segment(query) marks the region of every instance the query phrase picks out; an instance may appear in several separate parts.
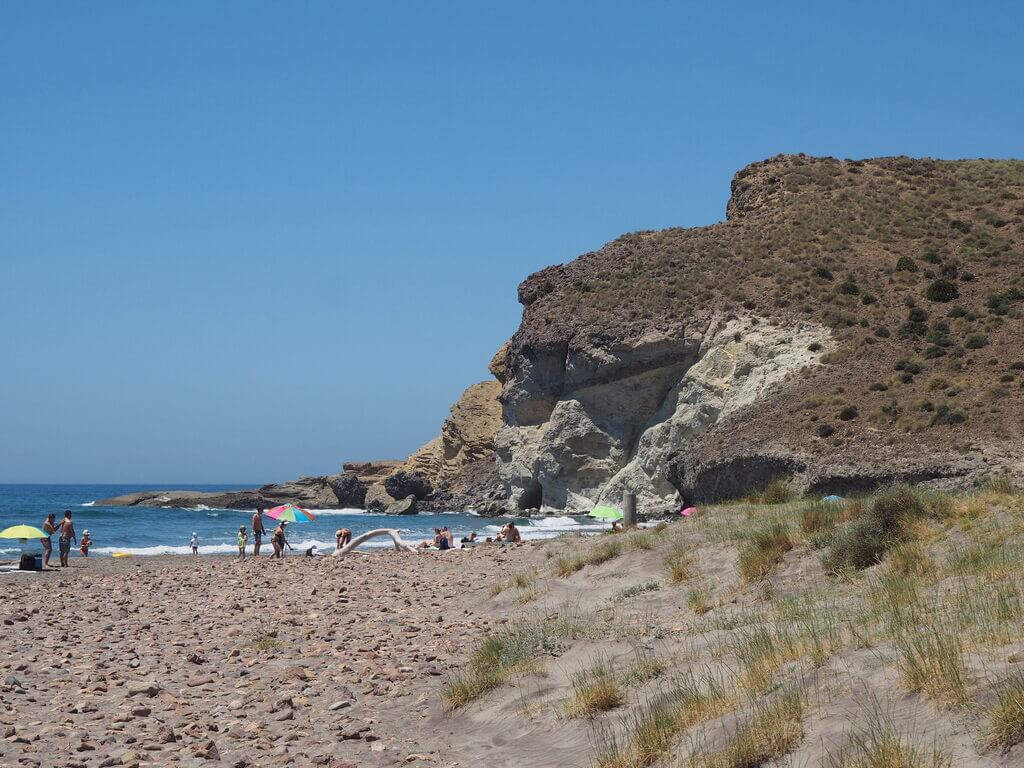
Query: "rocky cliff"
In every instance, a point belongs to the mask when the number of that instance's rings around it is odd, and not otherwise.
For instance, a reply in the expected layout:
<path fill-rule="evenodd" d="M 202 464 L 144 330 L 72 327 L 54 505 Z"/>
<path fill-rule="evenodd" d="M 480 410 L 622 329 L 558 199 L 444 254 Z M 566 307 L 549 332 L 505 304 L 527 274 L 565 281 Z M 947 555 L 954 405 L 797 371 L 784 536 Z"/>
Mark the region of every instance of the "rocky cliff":
<path fill-rule="evenodd" d="M 605 500 L 616 504 L 626 490 L 638 493 L 642 507 L 654 511 L 672 504 L 677 493 L 696 501 L 740 495 L 782 475 L 817 493 L 866 490 L 898 478 L 965 486 L 996 472 L 1021 473 L 1024 349 L 1020 337 L 1024 285 L 1024 163 L 1017 161 L 942 161 L 896 158 L 856 161 L 783 155 L 745 168 L 733 180 L 726 221 L 707 227 L 627 234 L 597 251 L 531 276 L 518 288 L 524 320 L 508 346 L 502 393 L 502 424 L 495 438 L 498 473 L 513 509 L 537 507 L 583 511 Z"/>

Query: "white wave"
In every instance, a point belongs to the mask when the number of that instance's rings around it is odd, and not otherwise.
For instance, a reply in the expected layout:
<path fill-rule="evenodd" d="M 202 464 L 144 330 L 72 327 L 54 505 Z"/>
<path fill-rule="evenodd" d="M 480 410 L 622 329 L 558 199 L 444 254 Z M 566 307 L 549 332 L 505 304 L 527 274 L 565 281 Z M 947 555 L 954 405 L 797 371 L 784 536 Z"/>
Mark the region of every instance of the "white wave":
<path fill-rule="evenodd" d="M 519 526 L 521 537 L 525 540 L 537 540 L 553 538 L 564 533 L 577 533 L 592 534 L 608 530 L 610 526 L 604 523 L 580 523 L 575 518 L 560 516 L 562 517 L 551 517 L 532 520 L 527 524 Z M 494 524 L 483 527 L 485 535 L 496 535 L 501 529 L 501 525 Z"/>
<path fill-rule="evenodd" d="M 346 508 L 341 508 L 339 509 L 324 509 L 310 510 L 311 513 L 316 516 L 362 516 L 370 514 L 363 510 Z"/>
<path fill-rule="evenodd" d="M 541 528 L 566 529 L 581 525 L 576 519 L 566 516 L 554 516 L 539 519 L 531 520 L 528 527 Z"/>
<path fill-rule="evenodd" d="M 84 507 L 90 507 L 94 506 L 96 502 L 92 501 L 80 504 L 79 506 Z"/>

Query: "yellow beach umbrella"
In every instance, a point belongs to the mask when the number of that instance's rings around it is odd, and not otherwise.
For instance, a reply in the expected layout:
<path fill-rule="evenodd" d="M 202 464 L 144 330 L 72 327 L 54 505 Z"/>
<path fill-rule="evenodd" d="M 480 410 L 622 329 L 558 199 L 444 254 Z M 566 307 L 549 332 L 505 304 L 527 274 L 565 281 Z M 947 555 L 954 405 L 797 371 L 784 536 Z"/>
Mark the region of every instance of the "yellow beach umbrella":
<path fill-rule="evenodd" d="M 14 525 L 0 532 L 0 538 L 21 539 L 46 538 L 47 534 L 43 531 L 35 527 L 28 525 Z"/>

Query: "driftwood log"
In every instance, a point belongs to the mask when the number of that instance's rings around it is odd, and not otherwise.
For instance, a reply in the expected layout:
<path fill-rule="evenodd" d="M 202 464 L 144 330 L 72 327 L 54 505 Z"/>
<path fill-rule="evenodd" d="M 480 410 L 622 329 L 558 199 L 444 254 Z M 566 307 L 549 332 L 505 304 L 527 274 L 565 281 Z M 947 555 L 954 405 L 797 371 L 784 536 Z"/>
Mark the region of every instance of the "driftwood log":
<path fill-rule="evenodd" d="M 418 552 L 417 548 L 404 542 L 397 529 L 375 529 L 355 537 L 346 545 L 342 548 L 334 551 L 332 556 L 339 557 L 344 557 L 358 546 L 368 540 L 380 536 L 390 536 L 393 541 L 395 550 L 398 551 L 406 550 L 414 553 Z"/>

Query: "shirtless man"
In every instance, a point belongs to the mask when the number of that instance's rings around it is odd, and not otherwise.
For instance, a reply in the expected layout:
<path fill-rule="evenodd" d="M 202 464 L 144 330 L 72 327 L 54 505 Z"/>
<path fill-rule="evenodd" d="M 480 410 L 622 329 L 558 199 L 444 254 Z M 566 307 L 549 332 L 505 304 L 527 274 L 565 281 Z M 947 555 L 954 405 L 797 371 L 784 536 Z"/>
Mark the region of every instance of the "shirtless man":
<path fill-rule="evenodd" d="M 59 528 L 59 554 L 61 567 L 68 567 L 68 561 L 72 539 L 76 544 L 78 543 L 72 520 L 72 511 L 66 510 L 64 514 L 64 518 L 61 522 Z"/>
<path fill-rule="evenodd" d="M 264 533 L 263 520 L 262 522 L 263 509 L 258 507 L 252 518 L 251 525 L 253 534 L 254 544 L 253 555 L 258 557 L 260 550 L 262 537 Z"/>
<path fill-rule="evenodd" d="M 47 517 L 43 524 L 43 530 L 47 533 L 47 537 L 41 540 L 43 546 L 44 554 L 43 562 L 44 568 L 48 568 L 50 559 L 52 552 L 52 534 L 57 533 L 57 526 L 55 520 L 55 514 L 51 513 Z"/>

